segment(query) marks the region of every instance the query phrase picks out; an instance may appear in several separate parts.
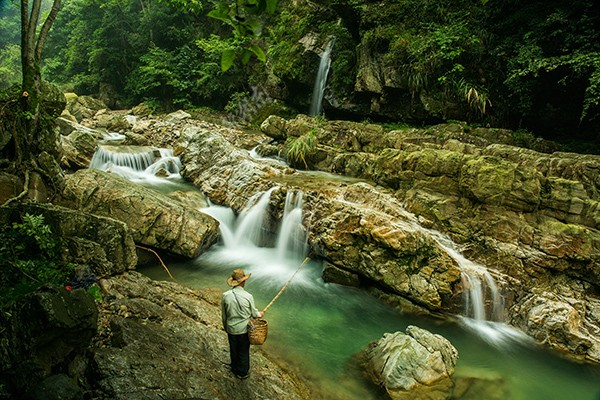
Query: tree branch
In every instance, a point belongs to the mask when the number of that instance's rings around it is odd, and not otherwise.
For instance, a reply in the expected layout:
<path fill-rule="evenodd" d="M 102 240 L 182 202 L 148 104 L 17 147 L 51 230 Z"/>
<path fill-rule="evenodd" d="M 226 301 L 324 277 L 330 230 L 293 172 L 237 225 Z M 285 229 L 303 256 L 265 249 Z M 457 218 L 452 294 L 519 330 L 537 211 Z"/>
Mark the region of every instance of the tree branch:
<path fill-rule="evenodd" d="M 28 38 L 27 37 L 28 43 L 27 51 L 32 58 L 33 53 L 35 41 L 35 37 L 40 14 L 41 0 L 34 0 L 32 8 L 29 19 L 27 30 Z"/>
<path fill-rule="evenodd" d="M 60 8 L 61 4 L 61 0 L 54 0 L 52 8 L 41 29 L 40 32 L 35 50 L 36 60 L 39 61 L 41 60 L 41 56 L 42 50 L 48 35 L 48 33 L 53 23 Z"/>
<path fill-rule="evenodd" d="M 169 270 L 166 266 L 157 252 L 152 249 L 138 245 L 136 243 L 136 247 L 153 253 L 158 259 L 160 263 L 165 270 L 173 281 L 175 281 L 174 277 L 171 274 Z"/>
<path fill-rule="evenodd" d="M 2 207 L 6 206 L 11 203 L 15 201 L 19 200 L 28 194 L 29 188 L 29 184 L 30 174 L 28 169 L 26 169 L 25 172 L 25 177 L 24 188 L 22 192 L 19 195 L 9 199 L 4 203 L 3 202 Z"/>

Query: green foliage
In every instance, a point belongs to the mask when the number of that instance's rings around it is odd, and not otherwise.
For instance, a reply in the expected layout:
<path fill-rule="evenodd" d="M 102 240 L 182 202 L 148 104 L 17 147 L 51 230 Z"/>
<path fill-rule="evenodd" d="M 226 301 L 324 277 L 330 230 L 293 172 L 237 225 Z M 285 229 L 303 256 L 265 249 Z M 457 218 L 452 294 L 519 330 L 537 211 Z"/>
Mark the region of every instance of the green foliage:
<path fill-rule="evenodd" d="M 43 215 L 36 215 L 24 214 L 22 223 L 14 223 L 10 226 L 3 227 L 0 231 L 0 267 L 2 271 L 0 278 L 0 286 L 2 290 L 0 297 L 0 304 L 4 304 L 47 283 L 56 284 L 63 284 L 69 277 L 73 270 L 73 265 L 63 265 L 60 261 L 60 241 L 52 232 L 49 226 L 45 224 Z"/>
<path fill-rule="evenodd" d="M 505 64 L 505 79 L 501 82 L 506 91 L 506 107 L 516 108 L 524 119 L 543 119 L 550 113 L 561 115 L 564 120 L 573 114 L 573 124 L 584 124 L 597 121 L 600 114 L 600 32 L 597 28 L 600 18 L 593 0 L 578 0 L 567 3 L 553 1 L 549 3 L 538 1 L 526 4 L 516 12 L 502 2 L 491 2 L 487 5 L 492 11 L 493 28 L 499 39 L 493 55 Z"/>
<path fill-rule="evenodd" d="M 283 78 L 294 79 L 300 79 L 306 74 L 306 67 L 302 61 L 302 55 L 304 48 L 299 41 L 313 26 L 313 15 L 310 11 L 303 8 L 303 5 L 296 9 L 284 9 L 278 16 L 276 24 L 269 29 L 269 35 L 270 45 L 268 51 L 269 60 L 272 64 L 272 70 L 277 71 L 277 75 Z"/>
<path fill-rule="evenodd" d="M 222 71 L 226 71 L 230 69 L 236 60 L 240 60 L 243 65 L 247 65 L 253 55 L 260 61 L 265 62 L 266 58 L 265 52 L 259 45 L 258 40 L 262 32 L 262 16 L 266 13 L 272 14 L 276 10 L 277 0 L 242 0 L 232 3 L 223 1 L 218 3 L 216 7 L 208 13 L 208 16 L 229 25 L 232 29 L 233 37 L 238 45 L 234 48 L 225 50 L 222 54 L 221 65 Z"/>
<path fill-rule="evenodd" d="M 17 83 L 21 83 L 21 79 L 20 38 L 20 19 L 19 8 L 16 3 L 8 2 L 2 6 L 0 21 L 0 87 L 8 87 Z"/>
<path fill-rule="evenodd" d="M 293 139 L 286 144 L 287 149 L 286 154 L 287 159 L 294 165 L 298 165 L 301 160 L 306 170 L 308 167 L 306 159 L 316 151 L 318 142 L 315 129 L 312 129 L 305 134 Z"/>
<path fill-rule="evenodd" d="M 95 283 L 94 284 L 90 286 L 87 290 L 88 293 L 93 297 L 96 302 L 101 302 L 102 300 L 102 292 L 100 287 Z"/>
<path fill-rule="evenodd" d="M 65 3 L 57 18 L 45 52 L 44 75 L 61 86 L 65 90 L 74 91 L 80 94 L 98 93 L 101 84 L 114 88 L 122 105 L 133 105 L 143 101 L 150 102 L 164 110 L 209 104 L 218 107 L 226 103 L 229 93 L 240 90 L 246 74 L 238 68 L 232 68 L 230 75 L 223 75 L 220 66 L 221 50 L 241 46 L 232 39 L 220 40 L 219 35 L 222 30 L 220 23 L 205 15 L 215 1 L 202 2 L 194 0 L 110 0 L 73 0 Z M 251 46 L 249 51 L 260 56 L 260 50 Z"/>

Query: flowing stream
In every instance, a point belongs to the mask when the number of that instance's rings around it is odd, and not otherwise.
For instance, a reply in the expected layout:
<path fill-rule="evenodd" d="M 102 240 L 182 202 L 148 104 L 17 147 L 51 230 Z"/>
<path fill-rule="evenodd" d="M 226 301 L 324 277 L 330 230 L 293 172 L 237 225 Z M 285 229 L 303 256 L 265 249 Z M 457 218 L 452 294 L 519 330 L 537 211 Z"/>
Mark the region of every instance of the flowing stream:
<path fill-rule="evenodd" d="M 569 362 L 550 351 L 542 349 L 517 331 L 499 322 L 485 321 L 490 318 L 501 322 L 501 296 L 494 298 L 491 316 L 487 316 L 482 304 L 485 292 L 498 296 L 492 277 L 485 274 L 485 268 L 472 263 L 464 258 L 444 235 L 429 231 L 435 241 L 468 271 L 463 278 L 469 280 L 471 289 L 466 300 L 466 316 L 457 323 L 403 313 L 382 303 L 360 290 L 326 283 L 321 279 L 322 265 L 314 260 L 302 267 L 289 287 L 267 312 L 266 318 L 269 322 L 269 338 L 263 346 L 264 350 L 284 360 L 302 375 L 333 396 L 324 395 L 323 399 L 372 400 L 387 399 L 386 395 L 362 378 L 354 357 L 372 341 L 381 338 L 385 332 L 404 331 L 408 325 L 415 325 L 446 337 L 458 349 L 459 357 L 455 377 L 479 377 L 497 394 L 496 398 L 521 400 L 600 400 L 600 367 Z M 272 188 L 252 199 L 238 217 L 227 207 L 211 206 L 202 210 L 220 221 L 222 241 L 197 259 L 186 261 L 167 260 L 169 269 L 179 283 L 196 288 L 215 287 L 227 290 L 226 279 L 234 268 L 240 267 L 253 274 L 245 288 L 254 295 L 258 309 L 263 309 L 301 264 L 306 252 L 306 240 L 302 226 L 302 192 L 289 193 L 277 238 L 265 238 L 263 225 Z M 132 176 L 139 182 L 147 173 L 148 183 L 160 190 L 172 187 L 177 178 L 168 175 L 164 178 L 150 177 L 150 166 L 134 164 L 135 172 L 125 165 L 118 169 L 123 176 Z M 154 279 L 169 280 L 162 267 L 157 265 L 139 270 Z M 274 247 L 262 247 L 266 239 L 273 239 Z M 110 155 L 103 164 L 115 163 Z M 154 162 L 163 163 L 160 157 Z"/>

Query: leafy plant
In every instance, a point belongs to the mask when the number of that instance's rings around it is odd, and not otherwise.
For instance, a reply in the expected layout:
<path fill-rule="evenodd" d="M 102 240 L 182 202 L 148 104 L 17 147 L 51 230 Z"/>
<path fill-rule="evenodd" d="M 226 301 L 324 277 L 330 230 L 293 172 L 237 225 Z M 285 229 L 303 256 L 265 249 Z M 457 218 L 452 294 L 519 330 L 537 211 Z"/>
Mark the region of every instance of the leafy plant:
<path fill-rule="evenodd" d="M 247 65 L 253 55 L 262 62 L 266 62 L 266 55 L 263 49 L 259 46 L 258 41 L 262 31 L 262 24 L 260 18 L 262 15 L 267 13 L 272 14 L 275 10 L 277 4 L 277 0 L 243 0 L 237 1 L 233 4 L 226 2 L 219 2 L 216 8 L 209 12 L 207 16 L 221 21 L 228 25 L 232 28 L 233 36 L 240 45 L 235 48 L 226 50 L 222 53 L 221 62 L 221 69 L 226 72 L 233 66 L 236 59 L 240 59 L 243 65 Z"/>
<path fill-rule="evenodd" d="M 56 284 L 63 284 L 69 277 L 74 269 L 74 265 L 61 263 L 59 258 L 60 241 L 52 232 L 49 226 L 45 223 L 43 215 L 24 214 L 22 223 L 14 223 L 10 226 L 3 227 L 0 231 L 0 267 L 3 271 L 0 277 L 0 285 L 3 289 L 0 295 L 0 304 L 4 304 L 47 283 Z"/>
<path fill-rule="evenodd" d="M 311 129 L 309 132 L 296 138 L 289 142 L 287 147 L 286 156 L 291 163 L 298 164 L 301 160 L 304 165 L 305 169 L 308 169 L 306 158 L 313 154 L 316 150 L 318 142 L 315 129 Z"/>
<path fill-rule="evenodd" d="M 485 115 L 487 108 L 492 106 L 491 100 L 490 100 L 488 95 L 484 89 L 477 87 L 462 79 L 457 83 L 457 89 L 458 93 L 462 95 L 467 102 L 470 108 L 481 115 Z"/>
<path fill-rule="evenodd" d="M 102 296 L 101 292 L 102 292 L 100 287 L 95 283 L 87 289 L 87 292 L 93 297 L 96 302 L 98 302 L 102 301 Z"/>

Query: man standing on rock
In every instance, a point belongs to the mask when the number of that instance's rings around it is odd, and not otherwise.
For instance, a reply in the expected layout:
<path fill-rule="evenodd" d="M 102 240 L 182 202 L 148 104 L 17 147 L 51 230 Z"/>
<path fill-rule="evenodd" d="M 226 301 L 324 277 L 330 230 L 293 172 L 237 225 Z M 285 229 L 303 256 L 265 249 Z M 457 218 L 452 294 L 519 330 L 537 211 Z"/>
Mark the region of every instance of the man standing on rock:
<path fill-rule="evenodd" d="M 235 269 L 227 280 L 227 284 L 232 288 L 222 294 L 222 318 L 224 327 L 228 335 L 229 349 L 230 347 L 231 371 L 239 378 L 244 379 L 249 376 L 250 360 L 249 354 L 250 344 L 247 332 L 247 327 L 249 320 L 252 316 L 259 318 L 263 316 L 264 313 L 258 310 L 255 305 L 253 296 L 244 289 L 245 281 L 249 278 L 251 274 L 245 274 L 242 269 Z"/>

